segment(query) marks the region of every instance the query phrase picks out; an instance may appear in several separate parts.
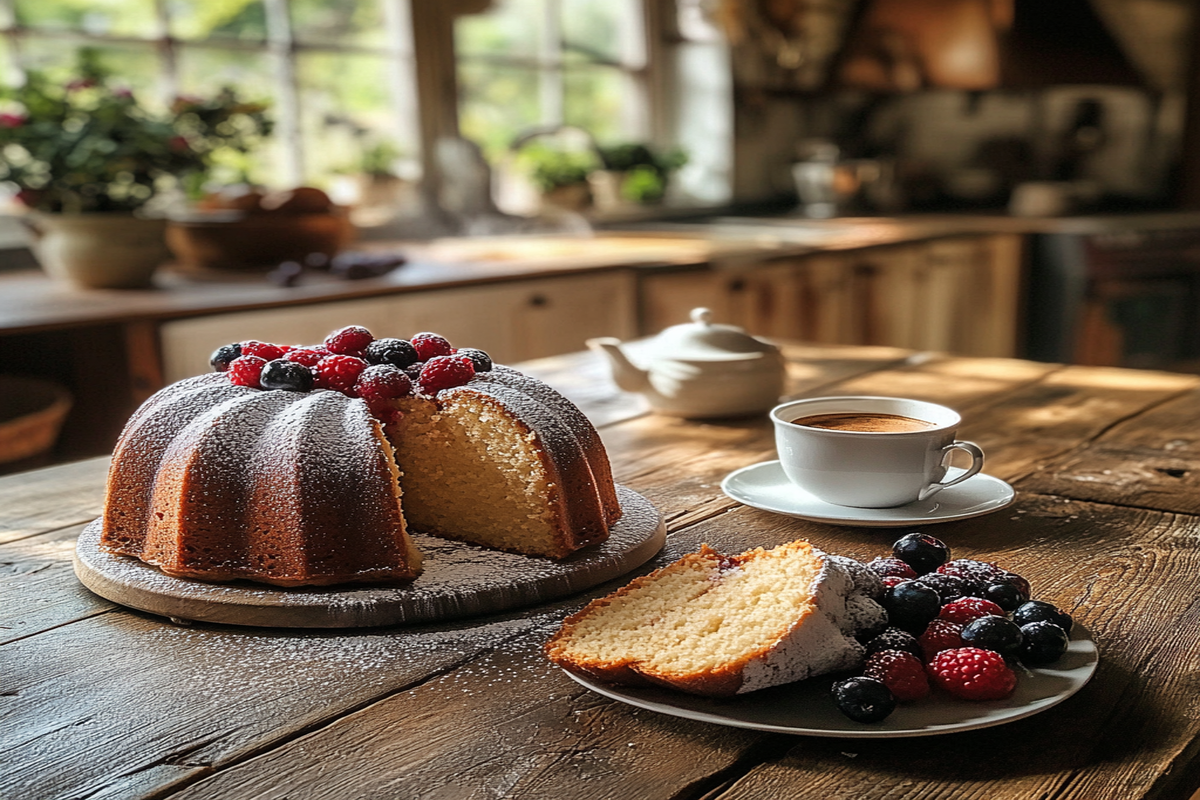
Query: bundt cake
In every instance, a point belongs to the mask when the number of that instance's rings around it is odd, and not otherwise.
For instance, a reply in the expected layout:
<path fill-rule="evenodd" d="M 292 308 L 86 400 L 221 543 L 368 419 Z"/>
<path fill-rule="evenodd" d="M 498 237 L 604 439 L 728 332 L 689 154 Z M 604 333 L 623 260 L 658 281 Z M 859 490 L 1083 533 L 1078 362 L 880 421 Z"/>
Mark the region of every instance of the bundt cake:
<path fill-rule="evenodd" d="M 338 330 L 319 346 L 287 348 L 252 341 L 226 346 L 213 355 L 216 373 L 183 380 L 156 393 L 129 420 L 114 451 L 108 479 L 101 544 L 107 551 L 140 559 L 173 576 L 213 581 L 244 579 L 283 586 L 404 581 L 420 573 L 421 555 L 408 535 L 411 530 L 519 553 L 560 559 L 603 539 L 621 513 L 607 457 L 594 427 L 572 403 L 542 382 L 491 361 L 481 350 L 455 350 L 434 334 L 420 334 L 412 340 L 376 339 L 359 327 L 357 338 Z"/>
<path fill-rule="evenodd" d="M 801 539 L 769 550 L 761 548 L 727 557 L 706 546 L 591 603 L 567 619 L 546 645 L 547 657 L 566 670 L 612 683 L 662 685 L 700 695 L 725 696 L 739 694 L 860 665 L 865 651 L 854 635 L 886 626 L 886 611 L 868 595 L 873 588 L 859 583 L 839 558 L 828 556 Z"/>

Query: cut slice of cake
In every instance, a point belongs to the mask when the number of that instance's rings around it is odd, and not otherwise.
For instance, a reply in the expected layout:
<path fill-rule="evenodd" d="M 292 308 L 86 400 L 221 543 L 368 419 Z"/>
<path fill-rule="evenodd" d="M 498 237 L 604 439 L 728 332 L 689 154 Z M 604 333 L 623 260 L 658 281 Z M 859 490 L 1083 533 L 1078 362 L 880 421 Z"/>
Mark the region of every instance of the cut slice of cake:
<path fill-rule="evenodd" d="M 561 628 L 546 644 L 547 657 L 564 669 L 601 680 L 629 684 L 658 684 L 701 695 L 724 696 L 739 694 L 861 665 L 864 651 L 853 635 L 878 625 L 887 613 L 856 584 L 845 566 L 801 539 L 769 550 L 759 548 L 734 556 L 724 556 L 707 545 L 589 605 L 565 620 Z"/>

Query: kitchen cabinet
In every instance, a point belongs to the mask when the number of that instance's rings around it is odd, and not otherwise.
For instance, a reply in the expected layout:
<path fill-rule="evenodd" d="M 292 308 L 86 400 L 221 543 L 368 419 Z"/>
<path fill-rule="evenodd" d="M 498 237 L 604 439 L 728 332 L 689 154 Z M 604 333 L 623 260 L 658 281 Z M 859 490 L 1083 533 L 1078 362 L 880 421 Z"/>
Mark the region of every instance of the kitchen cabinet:
<path fill-rule="evenodd" d="M 1023 266 L 1021 236 L 1004 234 L 953 237 L 890 246 L 789 257 L 723 269 L 719 263 L 708 269 L 644 274 L 640 281 L 641 332 L 646 335 L 686 320 L 692 307 L 709 306 L 718 321 L 738 325 L 757 335 L 829 344 L 883 345 L 978 356 L 1014 356 L 1017 352 Z"/>
<path fill-rule="evenodd" d="M 271 309 L 220 314 L 169 321 L 160 325 L 160 341 L 165 382 L 208 371 L 210 353 L 221 344 L 249 339 L 292 344 L 320 342 L 330 331 L 351 324 L 363 325 L 379 336 L 407 337 L 421 331 L 435 331 L 457 344 L 485 349 L 497 362 L 510 363 L 583 349 L 586 338 L 601 336 L 628 338 L 635 335 L 635 286 L 632 274 L 625 269 L 573 276 L 486 284 Z"/>

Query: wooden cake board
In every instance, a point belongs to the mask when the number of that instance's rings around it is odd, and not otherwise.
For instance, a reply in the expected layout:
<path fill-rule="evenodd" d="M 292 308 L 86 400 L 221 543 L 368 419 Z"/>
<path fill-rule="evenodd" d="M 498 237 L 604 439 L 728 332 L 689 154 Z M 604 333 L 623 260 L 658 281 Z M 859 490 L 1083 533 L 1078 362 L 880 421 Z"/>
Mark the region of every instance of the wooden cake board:
<path fill-rule="evenodd" d="M 157 568 L 132 558 L 112 554 L 99 548 L 102 519 L 88 525 L 77 540 L 74 565 L 79 580 L 94 593 L 121 605 L 175 619 L 264 627 L 335 628 L 382 626 L 437 622 L 487 614 L 538 604 L 580 592 L 625 574 L 649 561 L 665 544 L 666 528 L 661 514 L 647 499 L 623 486 L 616 487 L 623 512 L 606 541 L 586 548 L 561 561 L 507 553 L 417 533 L 412 537 L 424 555 L 424 570 L 413 582 L 398 586 L 361 586 L 282 588 L 248 582 L 209 583 L 167 576 Z"/>

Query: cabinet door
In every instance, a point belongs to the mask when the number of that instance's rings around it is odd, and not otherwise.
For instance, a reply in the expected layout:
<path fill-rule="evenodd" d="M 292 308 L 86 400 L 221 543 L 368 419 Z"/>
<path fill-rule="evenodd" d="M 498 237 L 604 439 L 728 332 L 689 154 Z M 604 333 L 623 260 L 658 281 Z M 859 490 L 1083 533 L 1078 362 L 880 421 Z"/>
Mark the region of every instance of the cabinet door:
<path fill-rule="evenodd" d="M 717 322 L 728 322 L 731 316 L 731 303 L 729 295 L 728 277 L 709 269 L 682 272 L 654 273 L 641 276 L 639 280 L 639 315 L 638 326 L 639 334 L 645 336 L 657 334 L 667 327 L 689 321 L 690 312 L 695 308 L 702 307 L 710 308 Z"/>

